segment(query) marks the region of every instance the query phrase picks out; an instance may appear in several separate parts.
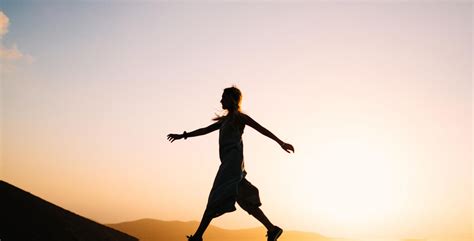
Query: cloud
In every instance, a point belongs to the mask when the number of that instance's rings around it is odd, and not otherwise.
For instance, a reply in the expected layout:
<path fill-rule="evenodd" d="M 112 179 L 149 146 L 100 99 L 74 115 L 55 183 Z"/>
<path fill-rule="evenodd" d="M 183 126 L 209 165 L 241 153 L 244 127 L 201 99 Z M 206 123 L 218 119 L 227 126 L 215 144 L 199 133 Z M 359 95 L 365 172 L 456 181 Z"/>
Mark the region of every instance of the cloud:
<path fill-rule="evenodd" d="M 19 60 L 23 57 L 24 57 L 23 53 L 17 48 L 16 44 L 11 48 L 10 49 L 4 48 L 0 48 L 0 59 L 6 60 L 9 61 L 14 61 Z"/>
<path fill-rule="evenodd" d="M 33 57 L 30 55 L 22 53 L 15 43 L 10 47 L 3 46 L 3 37 L 7 34 L 9 29 L 10 21 L 7 15 L 2 11 L 0 11 L 0 70 L 1 74 L 2 73 L 14 72 L 17 68 L 17 64 L 22 62 L 31 63 L 34 61 Z"/>
<path fill-rule="evenodd" d="M 9 19 L 1 10 L 0 12 L 0 39 L 8 32 L 9 20 Z"/>

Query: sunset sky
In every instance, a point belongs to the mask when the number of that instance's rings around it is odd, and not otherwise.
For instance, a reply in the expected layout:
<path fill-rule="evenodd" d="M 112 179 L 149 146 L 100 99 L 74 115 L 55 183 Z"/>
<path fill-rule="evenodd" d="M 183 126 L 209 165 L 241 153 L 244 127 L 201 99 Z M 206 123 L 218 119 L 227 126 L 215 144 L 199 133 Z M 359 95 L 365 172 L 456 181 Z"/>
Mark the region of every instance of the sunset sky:
<path fill-rule="evenodd" d="M 62 207 L 102 223 L 112 223 L 145 218 L 168 220 L 200 220 L 219 162 L 218 133 L 169 143 L 166 138 L 167 133 L 181 133 L 209 125 L 212 118 L 221 113 L 220 99 L 223 89 L 235 84 L 243 91 L 242 110 L 297 150 L 294 154 L 287 154 L 274 142 L 247 126 L 244 135 L 244 154 L 248 180 L 259 188 L 264 211 L 273 222 L 286 229 L 317 232 L 327 236 L 346 237 L 441 238 L 451 237 L 472 238 L 473 211 L 472 118 L 472 26 L 473 4 L 469 1 L 261 1 L 136 1 L 120 0 L 42 1 L 0 0 L 1 148 L 0 178 Z M 218 217 L 212 224 L 226 228 L 254 227 L 261 225 L 239 207 L 237 212 Z"/>

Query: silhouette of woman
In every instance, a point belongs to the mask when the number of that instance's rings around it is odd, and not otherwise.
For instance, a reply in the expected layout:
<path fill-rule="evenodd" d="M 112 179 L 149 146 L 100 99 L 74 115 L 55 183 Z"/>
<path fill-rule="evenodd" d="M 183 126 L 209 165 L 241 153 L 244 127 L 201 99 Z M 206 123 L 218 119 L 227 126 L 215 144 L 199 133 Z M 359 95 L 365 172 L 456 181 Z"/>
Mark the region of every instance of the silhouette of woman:
<path fill-rule="evenodd" d="M 194 235 L 187 236 L 188 241 L 202 241 L 202 236 L 213 218 L 217 217 L 225 213 L 235 211 L 235 202 L 251 215 L 261 222 L 267 229 L 267 241 L 276 241 L 283 231 L 282 229 L 272 224 L 260 208 L 261 205 L 259 196 L 258 189 L 245 179 L 246 173 L 244 166 L 242 134 L 246 125 L 250 126 L 262 134 L 274 140 L 280 145 L 282 149 L 289 153 L 294 150 L 292 145 L 282 141 L 268 130 L 259 124 L 249 116 L 240 111 L 240 105 L 242 97 L 240 90 L 234 86 L 224 89 L 221 100 L 222 108 L 227 111 L 226 115 L 214 118 L 214 123 L 206 127 L 198 129 L 188 133 L 185 131 L 181 134 L 169 134 L 167 139 L 171 142 L 180 139 L 204 135 L 219 129 L 219 154 L 221 162 L 210 193 L 206 209 L 198 228 Z"/>

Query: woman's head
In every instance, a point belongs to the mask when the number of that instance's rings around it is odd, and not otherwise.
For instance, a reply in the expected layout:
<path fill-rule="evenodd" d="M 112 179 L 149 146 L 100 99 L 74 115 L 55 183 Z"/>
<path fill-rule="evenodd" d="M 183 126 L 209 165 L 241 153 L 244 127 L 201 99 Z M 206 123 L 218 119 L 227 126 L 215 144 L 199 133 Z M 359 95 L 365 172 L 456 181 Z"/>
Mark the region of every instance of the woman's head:
<path fill-rule="evenodd" d="M 242 96 L 241 92 L 237 87 L 233 86 L 228 88 L 224 89 L 221 100 L 222 108 L 229 111 L 230 112 L 236 111 L 240 111 L 240 106 L 242 98 Z"/>

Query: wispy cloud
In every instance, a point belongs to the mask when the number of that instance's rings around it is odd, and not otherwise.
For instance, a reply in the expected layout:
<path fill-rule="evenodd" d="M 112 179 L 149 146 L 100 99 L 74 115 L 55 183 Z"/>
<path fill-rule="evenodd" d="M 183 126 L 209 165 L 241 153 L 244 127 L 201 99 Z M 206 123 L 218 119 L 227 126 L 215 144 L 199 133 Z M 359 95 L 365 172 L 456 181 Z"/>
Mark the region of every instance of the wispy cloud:
<path fill-rule="evenodd" d="M 9 19 L 1 10 L 0 13 L 0 40 L 8 31 Z"/>
<path fill-rule="evenodd" d="M 30 63 L 34 60 L 32 56 L 27 54 L 22 53 L 18 48 L 16 42 L 10 47 L 4 46 L 3 41 L 3 37 L 8 33 L 9 29 L 10 21 L 7 15 L 2 11 L 0 11 L 0 72 L 5 73 L 15 71 L 17 67 L 16 64 L 23 62 Z"/>

